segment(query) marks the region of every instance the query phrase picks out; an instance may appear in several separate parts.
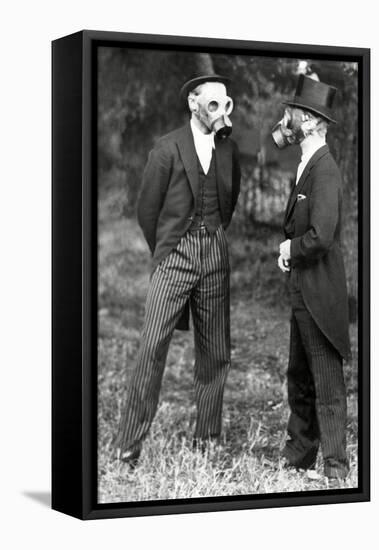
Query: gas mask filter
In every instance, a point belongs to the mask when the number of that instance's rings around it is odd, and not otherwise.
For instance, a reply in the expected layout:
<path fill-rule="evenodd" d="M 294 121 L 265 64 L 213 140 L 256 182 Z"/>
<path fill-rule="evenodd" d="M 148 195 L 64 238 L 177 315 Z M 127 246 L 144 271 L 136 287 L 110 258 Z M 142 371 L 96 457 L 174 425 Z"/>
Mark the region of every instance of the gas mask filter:
<path fill-rule="evenodd" d="M 309 113 L 298 108 L 286 108 L 282 119 L 276 124 L 272 130 L 272 138 L 279 149 L 282 149 L 290 145 L 301 143 L 318 125 L 318 119 Z"/>
<path fill-rule="evenodd" d="M 225 85 L 219 82 L 208 82 L 200 86 L 199 93 L 193 92 L 189 96 L 191 109 L 203 124 L 207 127 L 209 131 L 213 131 L 217 137 L 223 139 L 231 134 L 232 130 L 232 123 L 229 117 L 233 109 L 234 105 L 233 101 L 226 93 Z"/>

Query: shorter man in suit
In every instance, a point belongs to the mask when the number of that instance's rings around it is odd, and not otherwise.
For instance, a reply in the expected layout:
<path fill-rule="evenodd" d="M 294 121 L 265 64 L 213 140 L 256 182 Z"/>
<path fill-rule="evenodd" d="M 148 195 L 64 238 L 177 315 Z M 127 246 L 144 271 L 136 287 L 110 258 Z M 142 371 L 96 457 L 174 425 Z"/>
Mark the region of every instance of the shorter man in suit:
<path fill-rule="evenodd" d="M 144 173 L 138 207 L 138 219 L 152 254 L 153 270 L 147 298 L 145 316 L 136 366 L 129 385 L 127 399 L 116 444 L 122 460 L 133 466 L 137 463 L 142 446 L 156 412 L 168 348 L 175 327 L 188 328 L 188 305 L 191 309 L 194 328 L 195 348 L 194 388 L 197 406 L 197 419 L 194 437 L 195 445 L 201 448 L 220 435 L 224 386 L 230 365 L 229 259 L 225 231 L 231 220 L 239 192 L 240 182 L 240 170 L 236 145 L 229 137 L 231 130 L 230 114 L 234 104 L 226 92 L 227 78 L 214 74 L 199 76 L 185 83 L 181 91 L 182 100 L 187 102 L 192 119 L 183 127 L 159 139 L 149 157 Z"/>
<path fill-rule="evenodd" d="M 339 486 L 339 481 L 345 478 L 348 472 L 348 460 L 346 454 L 346 393 L 342 368 L 343 358 L 347 358 L 350 353 L 346 280 L 340 242 L 342 203 L 342 185 L 340 173 L 326 143 L 326 136 L 329 123 L 334 122 L 332 110 L 336 89 L 316 80 L 300 75 L 294 99 L 285 102 L 288 106 L 282 119 L 273 130 L 273 138 L 280 148 L 293 144 L 300 144 L 302 153 L 296 180 L 287 205 L 284 223 L 285 241 L 281 243 L 278 264 L 282 271 L 289 272 L 289 283 L 292 309 L 289 364 L 288 369 L 288 399 L 291 412 L 288 425 L 288 439 L 283 452 L 287 465 L 302 469 L 314 468 L 320 444 L 324 462 L 324 472 L 331 486 Z"/>

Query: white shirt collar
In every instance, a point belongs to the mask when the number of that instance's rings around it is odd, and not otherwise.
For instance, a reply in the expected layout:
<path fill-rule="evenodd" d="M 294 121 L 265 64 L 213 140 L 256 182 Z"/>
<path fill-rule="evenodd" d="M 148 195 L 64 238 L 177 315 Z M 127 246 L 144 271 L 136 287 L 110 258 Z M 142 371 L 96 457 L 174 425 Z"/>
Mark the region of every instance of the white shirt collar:
<path fill-rule="evenodd" d="M 326 140 L 321 140 L 323 141 L 318 141 L 310 146 L 311 147 L 307 148 L 307 151 L 302 154 L 301 159 L 301 163 L 305 165 L 310 159 L 314 154 L 314 153 L 326 144 Z"/>
<path fill-rule="evenodd" d="M 196 125 L 191 118 L 190 123 L 192 132 L 195 140 L 199 142 L 207 143 L 209 142 L 212 146 L 212 148 L 215 148 L 214 141 L 214 132 L 211 132 L 207 134 L 204 134 Z"/>
<path fill-rule="evenodd" d="M 297 171 L 296 184 L 298 183 L 301 176 L 306 166 L 311 158 L 316 152 L 317 151 L 326 144 L 326 143 L 325 139 L 324 141 L 318 141 L 310 146 L 311 147 L 307 148 L 307 151 L 302 154 L 301 158 L 301 162 L 299 163 Z"/>
<path fill-rule="evenodd" d="M 214 133 L 204 134 L 195 124 L 191 118 L 190 124 L 194 140 L 195 149 L 200 162 L 205 174 L 208 172 L 212 157 L 212 151 L 215 147 L 214 140 Z"/>

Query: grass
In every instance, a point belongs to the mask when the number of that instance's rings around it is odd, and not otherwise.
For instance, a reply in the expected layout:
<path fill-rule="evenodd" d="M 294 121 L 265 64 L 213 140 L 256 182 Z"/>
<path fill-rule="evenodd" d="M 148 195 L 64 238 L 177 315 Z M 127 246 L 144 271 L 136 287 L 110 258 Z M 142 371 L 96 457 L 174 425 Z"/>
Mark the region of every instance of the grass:
<path fill-rule="evenodd" d="M 322 476 L 321 456 L 316 465 L 321 479 L 309 479 L 304 472 L 283 469 L 280 463 L 280 450 L 285 443 L 288 412 L 286 397 L 286 374 L 289 334 L 289 310 L 283 278 L 275 263 L 278 236 L 269 233 L 250 240 L 231 236 L 230 243 L 232 271 L 231 287 L 232 365 L 225 391 L 222 440 L 220 445 L 210 448 L 205 455 L 192 451 L 191 443 L 196 414 L 192 384 L 193 333 L 176 332 L 171 343 L 163 382 L 159 408 L 150 433 L 145 442 L 139 465 L 132 473 L 116 460 L 113 445 L 129 377 L 134 365 L 149 278 L 149 255 L 141 234 L 133 220 L 116 220 L 101 225 L 99 244 L 99 336 L 98 359 L 99 368 L 98 387 L 98 498 L 100 503 L 271 493 L 280 493 L 327 489 L 327 483 Z M 345 368 L 348 397 L 348 453 L 351 467 L 349 475 L 341 487 L 357 488 L 357 326 L 351 325 L 353 360 Z"/>

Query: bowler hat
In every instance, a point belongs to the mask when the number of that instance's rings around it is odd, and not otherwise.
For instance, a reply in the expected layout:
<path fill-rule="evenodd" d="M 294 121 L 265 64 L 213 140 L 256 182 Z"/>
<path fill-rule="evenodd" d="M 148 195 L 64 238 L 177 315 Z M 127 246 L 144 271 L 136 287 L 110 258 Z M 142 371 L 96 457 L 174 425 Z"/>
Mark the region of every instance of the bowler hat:
<path fill-rule="evenodd" d="M 336 121 L 333 117 L 332 108 L 337 89 L 336 88 L 301 74 L 298 80 L 297 86 L 293 100 L 284 101 L 285 104 L 295 107 L 303 108 L 321 116 L 331 122 L 336 123 Z"/>
<path fill-rule="evenodd" d="M 183 85 L 180 91 L 180 95 L 184 100 L 191 91 L 201 84 L 208 82 L 220 82 L 226 85 L 230 83 L 231 79 L 217 74 L 206 74 L 204 75 L 200 75 L 190 79 Z"/>

